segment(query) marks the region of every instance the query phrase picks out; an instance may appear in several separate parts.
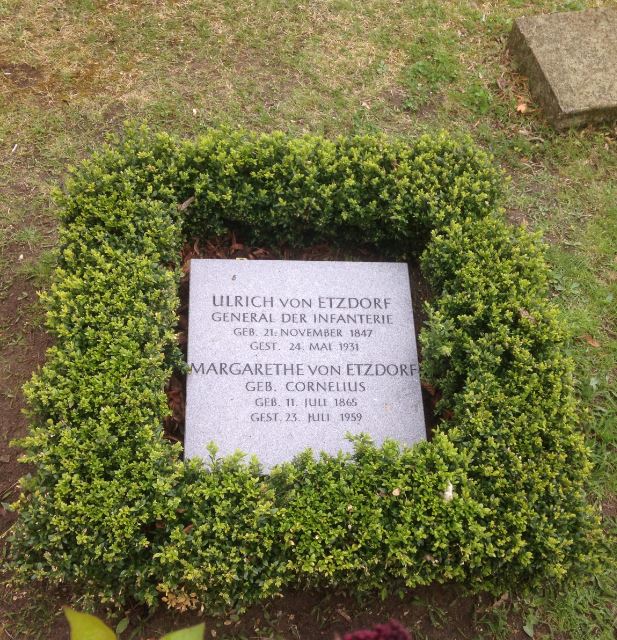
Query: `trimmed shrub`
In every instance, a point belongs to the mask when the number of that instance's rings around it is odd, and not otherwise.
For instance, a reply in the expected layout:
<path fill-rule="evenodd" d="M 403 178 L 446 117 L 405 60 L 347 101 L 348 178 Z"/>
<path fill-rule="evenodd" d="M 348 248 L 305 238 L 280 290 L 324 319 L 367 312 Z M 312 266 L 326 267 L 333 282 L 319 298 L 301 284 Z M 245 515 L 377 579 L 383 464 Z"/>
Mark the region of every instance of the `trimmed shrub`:
<path fill-rule="evenodd" d="M 45 298 L 49 331 L 56 337 L 44 367 L 25 388 L 33 426 L 21 444 L 37 471 L 24 482 L 12 549 L 18 579 L 69 582 L 96 601 L 121 602 L 128 598 L 154 605 L 161 598 L 175 608 L 240 609 L 289 587 L 308 585 L 387 594 L 417 585 L 456 580 L 478 589 L 496 590 L 562 577 L 588 559 L 597 523 L 583 493 L 590 462 L 581 437 L 575 429 L 571 363 L 563 354 L 563 331 L 546 297 L 547 270 L 538 238 L 505 222 L 498 208 L 502 176 L 489 157 L 466 140 L 424 136 L 410 143 L 378 136 L 329 139 L 213 130 L 192 142 L 135 128 L 74 170 L 65 193 L 58 194 L 61 222 L 59 258 L 53 286 Z M 239 229 L 248 242 L 299 245 L 320 241 L 371 245 L 396 260 L 421 255 L 421 264 L 436 293 L 421 335 L 424 379 L 442 392 L 437 409 L 449 418 L 440 422 L 431 441 L 408 448 L 390 441 L 377 448 L 365 437 L 356 438 L 354 454 L 333 456 L 306 453 L 262 476 L 257 462 L 212 457 L 207 465 L 180 462 L 180 448 L 165 441 L 161 423 L 169 413 L 164 388 L 173 370 L 185 368 L 174 334 L 181 239 L 211 236 Z"/>

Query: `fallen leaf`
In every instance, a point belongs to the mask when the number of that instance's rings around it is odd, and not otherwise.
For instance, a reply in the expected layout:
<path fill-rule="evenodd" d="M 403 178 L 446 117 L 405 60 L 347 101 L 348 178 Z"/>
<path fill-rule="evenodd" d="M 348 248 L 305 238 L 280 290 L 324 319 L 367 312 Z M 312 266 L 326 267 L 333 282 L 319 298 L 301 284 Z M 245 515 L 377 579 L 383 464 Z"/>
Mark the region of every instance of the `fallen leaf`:
<path fill-rule="evenodd" d="M 437 394 L 437 390 L 434 386 L 427 382 L 422 382 L 421 384 L 422 388 L 426 390 L 431 396 L 435 396 Z"/>
<path fill-rule="evenodd" d="M 532 314 L 524 308 L 520 308 L 519 311 L 521 318 L 525 319 L 532 323 L 532 324 L 536 322 L 536 320 Z"/>
<path fill-rule="evenodd" d="M 500 596 L 500 598 L 495 601 L 491 607 L 492 609 L 499 607 L 504 604 L 509 600 L 509 594 L 510 593 L 506 592 Z"/>
<path fill-rule="evenodd" d="M 538 621 L 538 618 L 535 612 L 529 612 L 526 618 L 523 626 L 523 630 L 528 637 L 534 638 L 535 632 L 535 626 Z"/>
<path fill-rule="evenodd" d="M 592 347 L 596 348 L 600 347 L 600 343 L 594 338 L 590 335 L 586 334 L 582 336 L 581 335 L 581 339 L 588 343 Z"/>
<path fill-rule="evenodd" d="M 524 113 L 527 111 L 528 107 L 528 106 L 526 103 L 522 102 L 517 105 L 516 110 L 519 113 Z"/>
<path fill-rule="evenodd" d="M 121 619 L 117 625 L 115 631 L 116 635 L 120 635 L 126 630 L 128 626 L 130 621 L 129 617 L 124 617 L 126 618 Z"/>
<path fill-rule="evenodd" d="M 179 205 L 178 204 L 178 208 L 181 212 L 182 211 L 186 210 L 195 200 L 195 196 L 194 196 L 189 197 L 189 198 Z"/>
<path fill-rule="evenodd" d="M 350 624 L 352 620 L 350 616 L 342 606 L 337 609 L 337 613 L 344 619 Z"/>

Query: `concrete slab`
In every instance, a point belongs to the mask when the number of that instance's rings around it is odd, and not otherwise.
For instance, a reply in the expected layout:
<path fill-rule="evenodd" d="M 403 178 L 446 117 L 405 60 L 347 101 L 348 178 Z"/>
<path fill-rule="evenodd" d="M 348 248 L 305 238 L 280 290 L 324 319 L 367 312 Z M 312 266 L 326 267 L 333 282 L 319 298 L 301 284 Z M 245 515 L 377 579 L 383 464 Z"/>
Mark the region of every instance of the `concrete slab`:
<path fill-rule="evenodd" d="M 518 68 L 528 77 L 531 93 L 545 111 L 548 120 L 558 129 L 606 121 L 617 120 L 617 9 L 602 8 L 584 11 L 522 17 L 515 21 L 509 38 L 508 47 Z"/>
<path fill-rule="evenodd" d="M 288 461 L 308 447 L 333 454 L 351 449 L 345 433 L 368 433 L 377 444 L 390 437 L 409 445 L 426 438 L 408 268 L 406 264 L 315 261 L 217 260 L 191 260 L 189 307 L 188 362 L 185 438 L 185 457 L 207 457 L 206 445 L 214 440 L 222 456 L 238 450 L 257 456 L 267 470 L 279 462 Z"/>

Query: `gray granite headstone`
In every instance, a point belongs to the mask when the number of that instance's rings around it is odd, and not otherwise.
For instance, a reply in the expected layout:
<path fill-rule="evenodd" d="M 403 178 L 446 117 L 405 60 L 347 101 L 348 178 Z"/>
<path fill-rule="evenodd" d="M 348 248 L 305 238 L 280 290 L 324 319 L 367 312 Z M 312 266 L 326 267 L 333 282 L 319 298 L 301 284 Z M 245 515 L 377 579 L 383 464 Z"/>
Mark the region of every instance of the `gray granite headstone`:
<path fill-rule="evenodd" d="M 368 433 L 377 444 L 390 437 L 408 445 L 426 438 L 408 272 L 406 264 L 385 263 L 224 260 L 192 259 L 190 277 L 188 360 L 191 370 L 187 377 L 185 457 L 207 456 L 206 445 L 215 441 L 222 456 L 238 450 L 256 455 L 266 470 L 308 448 L 333 453 L 352 450 L 345 433 Z"/>
<path fill-rule="evenodd" d="M 515 21 L 509 38 L 508 47 L 521 71 L 528 76 L 531 93 L 542 107 L 551 123 L 558 128 L 609 120 L 617 120 L 617 9 L 602 8 L 583 11 L 521 17 Z"/>

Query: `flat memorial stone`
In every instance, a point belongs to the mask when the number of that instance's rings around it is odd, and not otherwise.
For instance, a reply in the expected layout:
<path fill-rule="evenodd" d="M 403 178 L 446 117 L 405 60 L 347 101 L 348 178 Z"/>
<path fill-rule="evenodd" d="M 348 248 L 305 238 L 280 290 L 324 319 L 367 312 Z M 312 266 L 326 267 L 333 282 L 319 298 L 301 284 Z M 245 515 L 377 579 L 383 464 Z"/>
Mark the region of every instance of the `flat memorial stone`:
<path fill-rule="evenodd" d="M 311 261 L 192 259 L 190 272 L 188 362 L 191 370 L 187 377 L 185 440 L 185 458 L 207 457 L 206 445 L 214 440 L 222 456 L 237 451 L 256 455 L 266 470 L 278 463 L 289 460 L 307 448 L 332 454 L 353 449 L 344 434 L 368 433 L 378 445 L 388 437 L 409 445 L 426 438 L 408 269 L 406 264 Z"/>
<path fill-rule="evenodd" d="M 617 119 L 617 10 L 604 8 L 591 10 L 524 17 L 515 20 L 509 40 L 508 47 L 521 71 L 529 77 L 530 92 L 542 107 L 551 123 L 558 128 Z"/>

